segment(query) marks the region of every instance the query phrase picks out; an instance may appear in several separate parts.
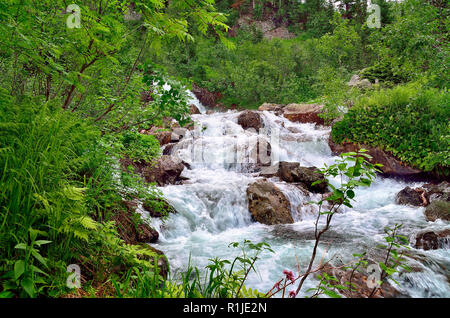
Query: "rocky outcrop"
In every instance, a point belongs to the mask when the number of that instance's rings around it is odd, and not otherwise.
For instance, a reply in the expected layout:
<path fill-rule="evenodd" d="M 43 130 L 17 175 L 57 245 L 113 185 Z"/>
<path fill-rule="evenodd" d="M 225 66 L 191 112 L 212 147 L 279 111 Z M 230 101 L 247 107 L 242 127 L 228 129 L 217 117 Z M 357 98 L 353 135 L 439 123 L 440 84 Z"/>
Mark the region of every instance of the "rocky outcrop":
<path fill-rule="evenodd" d="M 159 233 L 154 229 L 144 222 L 136 224 L 135 210 L 137 206 L 136 202 L 126 201 L 122 201 L 123 205 L 126 209 L 118 211 L 112 212 L 112 218 L 115 222 L 118 233 L 120 237 L 124 242 L 128 244 L 147 243 L 153 243 L 157 241 L 159 237 Z"/>
<path fill-rule="evenodd" d="M 416 206 L 423 206 L 427 205 L 427 201 L 425 197 L 425 190 L 420 188 L 413 189 L 407 186 L 404 189 L 397 193 L 395 201 L 398 204 Z"/>
<path fill-rule="evenodd" d="M 176 211 L 174 207 L 169 204 L 166 200 L 158 198 L 154 198 L 156 199 L 149 199 L 143 202 L 142 207 L 148 212 L 151 217 L 155 217 L 158 218 L 166 215 L 169 213 L 176 213 Z"/>
<path fill-rule="evenodd" d="M 274 38 L 287 39 L 294 38 L 295 36 L 295 34 L 290 32 L 287 27 L 283 26 L 281 26 L 266 32 L 264 34 L 263 32 L 263 37 L 266 39 L 270 40 Z"/>
<path fill-rule="evenodd" d="M 449 197 L 450 190 L 449 183 L 445 181 L 438 184 L 433 184 L 431 183 L 425 184 L 421 187 L 415 188 L 406 187 L 396 194 L 396 203 L 398 204 L 414 206 L 426 206 L 425 213 L 426 220 L 433 222 L 439 219 L 446 221 L 450 221 L 450 195 Z"/>
<path fill-rule="evenodd" d="M 350 87 L 365 88 L 369 88 L 373 85 L 372 84 L 368 79 L 362 79 L 359 75 L 355 74 L 356 75 L 353 75 L 349 82 L 346 84 Z"/>
<path fill-rule="evenodd" d="M 206 106 L 209 107 L 215 107 L 217 103 L 217 101 L 221 98 L 221 94 L 216 92 L 209 92 L 206 88 L 202 88 L 193 83 L 192 87 L 192 91 L 193 93 L 201 103 L 201 104 Z"/>
<path fill-rule="evenodd" d="M 274 112 L 278 115 L 281 114 L 282 110 L 285 105 L 268 103 L 265 103 L 260 106 L 259 106 L 258 110 L 261 111 L 270 111 Z"/>
<path fill-rule="evenodd" d="M 259 180 L 249 185 L 247 189 L 248 207 L 253 219 L 257 222 L 269 225 L 280 224 L 295 223 L 291 215 L 291 206 L 289 201 L 285 196 L 280 189 L 279 189 L 272 183 L 265 180 Z"/>
<path fill-rule="evenodd" d="M 190 107 L 190 111 L 189 111 L 191 115 L 197 114 L 201 114 L 201 113 L 197 106 L 193 104 L 191 104 Z"/>
<path fill-rule="evenodd" d="M 169 131 L 161 127 L 152 127 L 148 130 L 141 130 L 140 133 L 149 135 L 153 135 L 159 142 L 161 146 L 162 146 L 171 142 L 171 131 Z"/>
<path fill-rule="evenodd" d="M 426 197 L 429 203 L 433 202 L 437 200 L 445 201 L 449 201 L 450 199 L 450 183 L 446 181 L 444 181 L 438 184 L 436 184 L 428 183 L 423 185 L 422 188 L 425 189 L 426 193 Z"/>
<path fill-rule="evenodd" d="M 414 189 L 407 187 L 400 191 L 395 197 L 395 203 L 400 204 L 414 206 L 426 206 L 425 215 L 428 221 L 434 222 L 438 219 L 446 220 L 450 220 L 450 195 L 449 197 L 450 189 L 449 184 L 446 180 L 438 184 L 427 183 L 420 187 Z"/>
<path fill-rule="evenodd" d="M 163 149 L 163 155 L 171 155 L 172 153 L 172 151 L 173 147 L 177 144 L 175 143 L 170 143 L 166 145 L 165 146 Z"/>
<path fill-rule="evenodd" d="M 299 183 L 305 188 L 312 192 L 321 193 L 327 192 L 327 184 L 323 174 L 318 171 L 316 167 L 302 167 L 299 163 L 295 162 L 280 162 L 278 171 L 278 175 L 280 179 L 286 182 L 293 183 Z M 312 185 L 315 181 L 323 181 L 317 184 Z"/>
<path fill-rule="evenodd" d="M 270 111 L 274 113 L 279 116 L 281 115 L 293 122 L 308 123 L 314 123 L 320 125 L 324 125 L 324 121 L 319 115 L 323 113 L 323 109 L 324 105 L 316 104 L 296 104 L 294 103 L 286 105 L 268 103 L 264 103 L 257 109 L 260 111 Z"/>
<path fill-rule="evenodd" d="M 243 111 L 238 117 L 238 121 L 237 119 L 238 124 L 242 126 L 242 128 L 247 129 L 252 128 L 259 132 L 259 129 L 263 127 L 263 123 L 260 114 L 254 111 L 250 111 L 246 110 L 248 111 Z"/>
<path fill-rule="evenodd" d="M 263 38 L 270 40 L 274 38 L 278 38 L 285 39 L 294 38 L 296 34 L 289 32 L 287 23 L 280 24 L 279 20 L 276 24 L 274 17 L 270 18 L 271 17 L 266 16 L 264 20 L 255 19 L 249 14 L 242 14 L 231 29 L 229 35 L 232 36 L 236 36 L 237 30 L 243 28 L 245 29 L 250 27 L 261 31 Z M 238 1 L 231 5 L 232 8 L 236 4 L 243 3 Z"/>
<path fill-rule="evenodd" d="M 450 203 L 449 201 L 439 200 L 435 200 L 428 205 L 425 211 L 425 216 L 427 221 L 429 221 L 433 222 L 439 219 L 443 220 L 444 221 L 450 221 Z"/>
<path fill-rule="evenodd" d="M 393 298 L 399 296 L 399 292 L 391 286 L 388 282 L 384 282 L 374 293 L 372 297 L 371 295 L 373 290 L 374 289 L 369 287 L 367 283 L 369 278 L 369 275 L 365 273 L 361 273 L 358 271 L 353 272 L 351 269 L 347 270 L 340 268 L 333 267 L 327 263 L 321 270 L 330 276 L 336 277 L 337 281 L 331 281 L 331 285 L 335 285 L 339 284 L 345 286 L 349 283 L 354 284 L 353 291 L 350 289 L 342 289 L 338 291 L 347 298 L 366 298 L 370 297 L 377 298 Z"/>
<path fill-rule="evenodd" d="M 289 104 L 283 108 L 283 116 L 293 122 L 308 123 L 315 123 L 320 125 L 324 125 L 324 120 L 318 116 L 323 112 L 323 105 L 315 104 Z"/>
<path fill-rule="evenodd" d="M 418 233 L 416 236 L 415 248 L 419 249 L 430 250 L 436 250 L 436 249 L 448 247 L 450 242 L 450 230 L 448 229 L 441 231 L 434 232 L 436 231 L 430 231 Z"/>
<path fill-rule="evenodd" d="M 159 237 L 159 233 L 145 222 L 143 221 L 136 223 L 136 219 L 140 219 L 140 215 L 136 213 L 137 202 L 133 201 L 121 201 L 124 208 L 111 212 L 111 218 L 114 222 L 116 228 L 120 238 L 127 244 L 134 245 L 138 245 L 152 253 L 155 256 L 143 255 L 139 254 L 139 257 L 146 258 L 157 263 L 160 273 L 163 277 L 167 277 L 169 270 L 169 264 L 167 259 L 163 252 L 154 248 L 147 243 L 156 243 Z M 121 264 L 116 268 L 111 269 L 114 271 L 121 271 L 126 273 L 129 269 Z"/>
<path fill-rule="evenodd" d="M 177 142 L 181 140 L 185 135 L 188 130 L 187 128 L 175 128 L 172 130 L 171 137 L 171 142 Z"/>
<path fill-rule="evenodd" d="M 166 155 L 162 155 L 158 160 L 155 165 L 146 167 L 143 171 L 142 174 L 144 178 L 147 182 L 154 182 L 158 184 L 156 185 L 163 186 L 169 184 L 176 184 L 177 181 L 180 181 L 180 176 L 185 166 L 183 164 L 180 159 Z"/>
<path fill-rule="evenodd" d="M 378 163 L 383 165 L 380 169 L 384 174 L 389 176 L 412 177 L 419 177 L 424 175 L 422 171 L 408 166 L 404 164 L 398 160 L 391 154 L 382 150 L 377 147 L 373 147 L 363 144 L 358 145 L 353 143 L 346 142 L 342 144 L 337 144 L 333 142 L 331 136 L 330 137 L 328 143 L 332 152 L 335 154 L 350 152 L 356 152 L 360 149 L 364 148 L 364 149 L 368 150 L 367 154 L 373 157 L 368 161 L 373 164 Z"/>

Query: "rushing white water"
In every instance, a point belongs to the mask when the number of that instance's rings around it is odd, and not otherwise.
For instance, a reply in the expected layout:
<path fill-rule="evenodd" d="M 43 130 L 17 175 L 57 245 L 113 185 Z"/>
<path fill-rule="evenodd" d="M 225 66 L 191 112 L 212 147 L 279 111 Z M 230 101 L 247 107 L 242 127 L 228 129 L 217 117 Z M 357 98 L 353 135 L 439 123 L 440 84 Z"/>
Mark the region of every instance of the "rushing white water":
<path fill-rule="evenodd" d="M 270 142 L 269 135 L 278 133 L 279 145 L 271 144 L 273 153 L 277 154 L 279 161 L 299 162 L 303 165 L 321 167 L 325 164 L 332 164 L 335 160 L 327 144 L 330 128 L 306 124 L 295 123 L 269 112 L 261 112 L 268 136 L 258 136 L 256 132 L 242 129 L 237 123 L 239 112 L 231 111 L 206 115 L 204 107 L 193 97 L 195 103 L 203 114 L 192 116 L 200 129 L 189 132 L 172 150 L 172 154 L 190 164 L 191 169 L 184 169 L 182 176 L 190 179 L 181 185 L 171 185 L 160 188 L 166 198 L 178 211 L 163 223 L 157 219 L 151 220 L 160 233 L 160 238 L 155 247 L 162 250 L 168 258 L 173 272 L 185 268 L 191 257 L 191 264 L 202 268 L 214 257 L 230 259 L 240 252 L 229 247 L 229 243 L 246 239 L 256 242 L 264 241 L 270 244 L 276 253 L 263 253 L 257 263 L 258 273 L 250 275 L 245 285 L 266 293 L 281 276 L 284 268 L 298 272 L 298 263 L 304 269 L 310 258 L 313 242 L 314 217 L 318 209 L 305 203 L 318 198 L 314 195 L 304 194 L 299 189 L 276 178 L 271 178 L 291 202 L 292 213 L 295 223 L 288 225 L 267 226 L 252 221 L 247 205 L 246 187 L 259 178 L 253 171 L 247 157 L 252 150 L 251 142 L 263 138 Z M 406 186 L 418 186 L 419 184 L 402 182 L 393 179 L 378 177 L 370 188 L 361 188 L 356 191 L 356 201 L 353 209 L 347 208 L 333 218 L 332 227 L 320 247 L 319 258 L 347 261 L 353 260 L 352 254 L 373 250 L 380 243 L 384 242 L 384 227 L 403 222 L 402 234 L 412 239 L 409 263 L 415 270 L 410 273 L 405 273 L 397 277 L 401 287 L 396 287 L 402 295 L 409 297 L 450 297 L 450 254 L 448 248 L 427 251 L 414 249 L 413 244 L 416 233 L 428 229 L 447 229 L 450 225 L 441 221 L 427 222 L 424 216 L 424 208 L 414 208 L 395 204 L 395 194 Z M 310 275 L 303 290 L 317 286 L 317 280 Z"/>

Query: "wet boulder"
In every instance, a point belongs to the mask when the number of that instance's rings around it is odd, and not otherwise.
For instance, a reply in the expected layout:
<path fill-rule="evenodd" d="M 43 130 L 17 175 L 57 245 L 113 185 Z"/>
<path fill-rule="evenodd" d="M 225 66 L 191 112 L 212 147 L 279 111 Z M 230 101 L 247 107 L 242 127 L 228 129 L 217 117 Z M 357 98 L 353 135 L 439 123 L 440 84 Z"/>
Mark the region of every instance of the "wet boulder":
<path fill-rule="evenodd" d="M 181 160 L 175 157 L 167 155 L 162 155 L 154 165 L 148 166 L 144 169 L 143 174 L 144 179 L 148 182 L 154 182 L 158 184 L 156 185 L 163 186 L 169 184 L 176 184 L 180 180 L 180 176 L 185 166 L 184 165 Z"/>
<path fill-rule="evenodd" d="M 436 249 L 448 247 L 450 242 L 450 230 L 446 230 L 440 231 L 434 232 L 436 231 L 430 231 L 418 233 L 416 236 L 415 248 L 419 249 L 430 250 L 436 250 Z"/>
<path fill-rule="evenodd" d="M 248 207 L 253 219 L 258 222 L 269 225 L 280 224 L 295 223 L 291 215 L 291 206 L 289 201 L 279 188 L 278 188 L 271 182 L 264 180 L 259 180 L 249 185 L 247 189 Z"/>
<path fill-rule="evenodd" d="M 190 105 L 190 109 L 189 111 L 191 115 L 197 114 L 201 114 L 201 113 L 197 106 L 193 104 Z"/>
<path fill-rule="evenodd" d="M 324 120 L 318 116 L 323 112 L 324 105 L 316 104 L 289 104 L 283 108 L 283 116 L 293 122 L 308 123 L 315 123 L 320 125 L 324 125 Z"/>
<path fill-rule="evenodd" d="M 173 147 L 177 144 L 175 143 L 170 143 L 166 145 L 165 145 L 163 149 L 163 155 L 171 155 L 172 153 Z"/>
<path fill-rule="evenodd" d="M 449 201 L 450 201 L 450 183 L 446 181 L 443 181 L 442 183 L 436 184 L 429 183 L 422 186 L 425 189 L 427 201 L 430 203 L 436 200 Z"/>
<path fill-rule="evenodd" d="M 408 186 L 404 188 L 404 189 L 397 193 L 395 200 L 397 204 L 415 206 L 422 206 L 426 205 L 425 190 L 424 190 L 420 188 L 413 189 Z"/>
<path fill-rule="evenodd" d="M 256 130 L 258 132 L 260 128 L 264 127 L 263 126 L 263 123 L 259 113 L 258 113 L 254 111 L 250 111 L 246 110 L 248 111 L 244 111 L 239 115 L 238 120 L 238 124 L 242 126 L 243 129 L 247 129 L 252 128 Z"/>
<path fill-rule="evenodd" d="M 177 142 L 181 140 L 185 135 L 188 130 L 187 128 L 182 128 L 178 127 L 173 129 L 171 135 L 171 142 Z"/>
<path fill-rule="evenodd" d="M 312 192 L 319 193 L 323 193 L 327 192 L 327 184 L 323 174 L 318 171 L 316 167 L 302 167 L 299 163 L 295 162 L 280 162 L 278 171 L 278 175 L 283 181 L 291 183 L 299 183 L 305 188 Z M 322 181 L 319 183 L 314 185 L 312 184 L 317 181 Z"/>
<path fill-rule="evenodd" d="M 439 200 L 435 200 L 428 205 L 425 211 L 425 216 L 427 221 L 429 221 L 433 222 L 439 219 L 443 220 L 444 221 L 450 221 L 450 203 L 449 201 Z"/>

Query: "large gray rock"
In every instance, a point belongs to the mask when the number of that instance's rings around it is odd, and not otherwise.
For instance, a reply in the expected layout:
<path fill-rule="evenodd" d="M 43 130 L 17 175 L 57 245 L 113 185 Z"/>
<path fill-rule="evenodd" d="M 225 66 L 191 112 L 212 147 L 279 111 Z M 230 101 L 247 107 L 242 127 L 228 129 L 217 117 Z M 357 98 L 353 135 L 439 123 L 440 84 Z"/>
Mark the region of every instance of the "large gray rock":
<path fill-rule="evenodd" d="M 426 205 L 425 192 L 423 189 L 419 188 L 413 189 L 408 186 L 404 188 L 404 189 L 397 193 L 395 200 L 397 204 L 415 206 L 422 206 Z"/>
<path fill-rule="evenodd" d="M 278 171 L 278 175 L 283 181 L 291 183 L 301 183 L 303 186 L 305 188 L 312 192 L 321 193 L 327 192 L 327 184 L 323 174 L 318 171 L 316 167 L 302 167 L 299 163 L 295 162 L 280 162 Z M 311 184 L 319 180 L 323 182 L 313 185 Z"/>
<path fill-rule="evenodd" d="M 363 88 L 369 88 L 372 86 L 371 82 L 367 79 L 361 79 L 359 75 L 356 74 L 355 76 L 354 74 L 348 83 L 348 86 L 352 87 Z"/>
<path fill-rule="evenodd" d="M 444 181 L 438 184 L 431 184 L 433 183 L 424 184 L 423 187 L 426 191 L 426 197 L 429 203 L 430 203 L 437 200 L 446 201 L 450 201 L 450 183 L 446 181 Z"/>
<path fill-rule="evenodd" d="M 450 230 L 445 230 L 441 231 L 433 232 L 435 231 L 422 232 L 417 234 L 416 239 L 415 248 L 427 250 L 435 250 L 440 248 L 444 248 L 448 246 L 450 241 Z"/>
<path fill-rule="evenodd" d="M 171 142 L 177 142 L 183 138 L 188 130 L 187 128 L 183 128 L 177 127 L 172 130 L 171 137 Z"/>
<path fill-rule="evenodd" d="M 433 222 L 439 219 L 446 221 L 450 221 L 450 202 L 441 200 L 438 200 L 431 202 L 427 207 L 425 211 L 425 216 L 427 220 L 427 221 L 431 221 Z"/>
<path fill-rule="evenodd" d="M 291 206 L 289 201 L 280 189 L 279 189 L 272 183 L 265 180 L 259 180 L 249 185 L 247 189 L 248 207 L 253 219 L 258 222 L 269 225 L 280 224 L 295 223 L 291 215 Z"/>

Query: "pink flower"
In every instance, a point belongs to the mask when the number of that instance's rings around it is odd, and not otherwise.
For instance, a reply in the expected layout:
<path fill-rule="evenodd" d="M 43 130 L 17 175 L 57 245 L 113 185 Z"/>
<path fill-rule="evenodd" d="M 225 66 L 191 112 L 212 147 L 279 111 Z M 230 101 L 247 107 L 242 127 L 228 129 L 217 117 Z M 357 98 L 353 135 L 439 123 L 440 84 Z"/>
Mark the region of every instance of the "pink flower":
<path fill-rule="evenodd" d="M 284 270 L 283 269 L 283 274 L 285 275 L 287 279 L 292 281 L 293 283 L 295 280 L 294 275 L 292 271 Z"/>
<path fill-rule="evenodd" d="M 291 298 L 295 298 L 296 296 L 296 292 L 294 291 L 290 291 L 289 294 L 290 299 Z"/>

